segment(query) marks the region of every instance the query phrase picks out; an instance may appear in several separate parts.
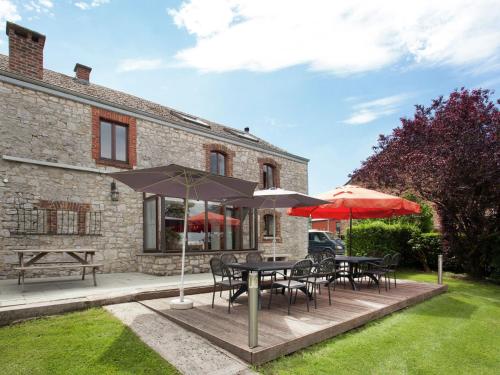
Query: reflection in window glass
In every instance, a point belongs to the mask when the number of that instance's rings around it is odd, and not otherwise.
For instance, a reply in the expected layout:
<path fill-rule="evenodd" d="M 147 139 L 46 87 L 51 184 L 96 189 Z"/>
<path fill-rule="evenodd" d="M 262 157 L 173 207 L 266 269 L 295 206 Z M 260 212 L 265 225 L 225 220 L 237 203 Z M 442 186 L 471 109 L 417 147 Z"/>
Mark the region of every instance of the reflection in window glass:
<path fill-rule="evenodd" d="M 115 125 L 116 149 L 115 151 L 116 153 L 115 159 L 119 161 L 127 161 L 127 128 L 123 126 Z"/>
<path fill-rule="evenodd" d="M 104 159 L 112 159 L 112 124 L 105 122 L 101 122 L 100 127 L 100 157 Z"/>
<path fill-rule="evenodd" d="M 241 226 L 242 246 L 245 250 L 246 249 L 252 248 L 251 244 L 252 242 L 251 235 L 251 231 L 250 214 L 251 210 L 247 208 L 241 208 Z"/>
<path fill-rule="evenodd" d="M 225 174 L 225 155 L 220 153 L 218 155 L 218 174 L 224 176 Z"/>
<path fill-rule="evenodd" d="M 191 251 L 204 251 L 205 233 L 205 205 L 204 201 L 197 201 L 189 200 L 189 213 L 188 240 L 188 249 Z"/>
<path fill-rule="evenodd" d="M 232 250 L 240 248 L 241 224 L 239 217 L 239 209 L 233 208 L 229 206 L 226 206 L 226 227 L 225 240 L 226 250 Z"/>
<path fill-rule="evenodd" d="M 224 233 L 224 213 L 222 207 L 219 203 L 212 202 L 208 202 L 207 208 L 208 224 L 208 250 L 222 250 L 222 241 Z"/>
<path fill-rule="evenodd" d="M 184 204 L 182 199 L 172 198 L 165 198 L 165 232 L 166 248 L 169 250 L 182 250 L 183 224 L 184 226 Z"/>
<path fill-rule="evenodd" d="M 211 152 L 210 155 L 210 172 L 213 174 L 218 174 L 218 156 L 217 158 L 218 153 L 216 152 Z"/>
<path fill-rule="evenodd" d="M 144 249 L 157 249 L 157 218 L 156 216 L 157 212 L 156 208 L 157 200 L 156 198 L 151 198 L 144 201 Z"/>
<path fill-rule="evenodd" d="M 274 180 L 274 167 L 270 165 L 266 164 L 263 167 L 263 183 L 264 189 L 267 189 L 275 187 Z"/>
<path fill-rule="evenodd" d="M 224 176 L 225 174 L 226 166 L 225 168 L 226 159 L 225 161 L 226 157 L 225 154 L 216 151 L 212 151 L 210 154 L 210 171 L 211 173 L 220 175 Z"/>
<path fill-rule="evenodd" d="M 264 236 L 268 236 L 272 237 L 274 233 L 274 219 L 273 215 L 269 214 L 265 214 L 267 215 L 264 215 Z"/>

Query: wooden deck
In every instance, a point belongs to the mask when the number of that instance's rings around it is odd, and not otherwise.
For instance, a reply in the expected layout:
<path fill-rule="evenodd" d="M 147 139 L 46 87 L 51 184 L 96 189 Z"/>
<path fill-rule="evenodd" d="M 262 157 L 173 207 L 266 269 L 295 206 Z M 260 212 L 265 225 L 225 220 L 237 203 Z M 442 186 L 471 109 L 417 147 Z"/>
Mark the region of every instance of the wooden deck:
<path fill-rule="evenodd" d="M 251 364 L 260 364 L 290 353 L 335 336 L 401 309 L 418 303 L 446 291 L 448 286 L 434 284 L 399 281 L 396 289 L 392 288 L 388 293 L 382 290 L 379 296 L 377 289 L 364 287 L 359 292 L 338 286 L 332 295 L 332 307 L 328 303 L 328 298 L 326 290 L 318 298 L 318 308 L 314 309 L 313 302 L 309 313 L 306 309 L 305 296 L 299 294 L 296 304 L 292 305 L 291 315 L 287 315 L 287 307 L 285 297 L 281 295 L 273 296 L 271 310 L 266 309 L 270 293 L 263 292 L 263 307 L 259 312 L 259 346 L 253 349 L 248 348 L 247 296 L 241 296 L 231 310 L 231 314 L 227 314 L 227 292 L 220 298 L 218 292 L 215 299 L 216 305 L 214 309 L 211 308 L 211 293 L 193 295 L 188 297 L 194 300 L 196 306 L 191 310 L 169 310 L 169 299 L 160 299 L 141 301 L 141 303 L 178 324 L 200 335 Z"/>

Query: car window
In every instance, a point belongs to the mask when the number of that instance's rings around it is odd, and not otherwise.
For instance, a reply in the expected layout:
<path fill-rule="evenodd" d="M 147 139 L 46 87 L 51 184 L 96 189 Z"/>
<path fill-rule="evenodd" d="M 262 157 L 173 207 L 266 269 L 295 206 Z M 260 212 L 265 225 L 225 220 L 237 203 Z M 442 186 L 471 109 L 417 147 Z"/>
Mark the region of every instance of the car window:
<path fill-rule="evenodd" d="M 327 242 L 328 240 L 327 236 L 323 233 L 318 233 L 318 241 L 321 242 Z"/>
<path fill-rule="evenodd" d="M 331 240 L 334 240 L 336 236 L 335 235 L 334 233 L 330 232 L 325 232 L 326 237 Z"/>

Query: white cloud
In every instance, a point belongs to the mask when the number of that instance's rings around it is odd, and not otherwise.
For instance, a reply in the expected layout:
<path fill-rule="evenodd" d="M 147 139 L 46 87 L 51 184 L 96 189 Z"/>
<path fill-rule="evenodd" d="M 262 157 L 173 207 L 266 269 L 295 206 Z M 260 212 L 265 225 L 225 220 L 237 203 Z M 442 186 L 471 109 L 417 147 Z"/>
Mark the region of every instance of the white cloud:
<path fill-rule="evenodd" d="M 369 123 L 381 117 L 387 116 L 396 112 L 399 105 L 411 96 L 411 95 L 405 93 L 397 95 L 385 97 L 357 104 L 352 107 L 353 111 L 349 118 L 343 121 L 346 124 L 356 125 Z"/>
<path fill-rule="evenodd" d="M 51 0 L 32 0 L 24 3 L 23 5 L 26 10 L 40 14 L 43 13 L 49 13 L 51 8 L 53 8 L 54 4 Z"/>
<path fill-rule="evenodd" d="M 109 0 L 89 0 L 87 1 L 80 1 L 74 2 L 74 5 L 82 10 L 87 10 L 93 8 L 95 8 L 108 3 L 111 1 Z"/>
<path fill-rule="evenodd" d="M 136 59 L 125 59 L 121 61 L 118 65 L 117 71 L 120 72 L 141 71 L 158 69 L 162 67 L 163 63 L 161 59 L 143 59 L 140 58 Z"/>
<path fill-rule="evenodd" d="M 188 0 L 175 9 L 169 9 L 169 13 L 178 27 L 183 28 L 196 37 L 196 44 L 192 47 L 179 51 L 176 56 L 183 64 L 205 71 L 226 71 L 242 69 L 257 71 L 271 71 L 305 63 L 312 69 L 340 74 L 346 74 L 374 70 L 398 63 L 413 64 L 462 66 L 476 64 L 498 64 L 500 45 L 500 7 L 497 0 L 421 0 L 417 1 L 385 0 L 362 1 L 298 0 Z"/>
<path fill-rule="evenodd" d="M 0 28 L 2 31 L 5 30 L 5 25 L 6 21 L 16 22 L 22 19 L 15 5 L 12 1 L 8 0 L 0 0 Z M 0 44 L 3 42 L 0 38 Z"/>

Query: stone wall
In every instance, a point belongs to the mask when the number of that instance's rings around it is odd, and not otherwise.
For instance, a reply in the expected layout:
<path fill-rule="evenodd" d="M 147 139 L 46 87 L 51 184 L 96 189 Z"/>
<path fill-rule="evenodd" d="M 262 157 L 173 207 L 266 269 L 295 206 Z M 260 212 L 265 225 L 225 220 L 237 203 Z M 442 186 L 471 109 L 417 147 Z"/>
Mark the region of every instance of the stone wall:
<path fill-rule="evenodd" d="M 119 202 L 110 201 L 110 179 L 103 174 L 0 160 L 0 278 L 16 277 L 11 265 L 18 260 L 11 250 L 71 247 L 93 247 L 99 252 L 95 260 L 104 264 L 102 272 L 129 272 L 137 270 L 159 274 L 173 274 L 178 272 L 178 256 L 166 254 L 157 257 L 150 255 L 142 257 L 142 196 L 118 182 Z M 92 107 L 84 104 L 39 92 L 0 82 L 0 155 L 5 155 L 99 169 L 103 172 L 116 171 L 113 167 L 98 166 L 92 156 Z M 259 158 L 271 158 L 280 164 L 280 187 L 307 193 L 307 164 L 226 142 L 220 142 L 145 120 L 137 119 L 137 167 L 142 168 L 175 163 L 206 170 L 206 150 L 203 145 L 217 143 L 234 152 L 232 161 L 233 176 L 254 181 L 259 181 Z M 12 209 L 19 205 L 35 206 L 41 201 L 64 201 L 86 204 L 103 212 L 102 236 L 62 235 L 17 235 L 13 233 L 16 224 L 13 220 Z M 277 253 L 287 253 L 292 258 L 303 257 L 307 250 L 307 219 L 289 217 L 283 213 L 281 225 L 282 242 L 277 245 Z M 190 255 L 187 260 L 189 272 L 206 272 L 210 255 Z M 69 271 L 52 271 L 42 271 L 36 276 L 68 275 Z M 272 252 L 272 243 L 261 243 L 258 248 L 268 254 Z"/>
<path fill-rule="evenodd" d="M 156 255 L 142 254 L 137 256 L 138 264 L 138 271 L 143 273 L 161 276 L 168 276 L 178 274 L 181 266 L 181 258 L 180 254 L 164 254 L 154 254 Z M 219 256 L 225 252 L 217 252 L 202 252 L 198 254 L 194 253 L 187 253 L 187 257 L 188 261 L 185 269 L 186 273 L 205 273 L 210 271 L 210 267 L 209 262 L 212 257 Z M 230 253 L 235 255 L 239 262 L 244 262 L 246 259 L 246 255 L 250 252 L 255 252 L 255 250 L 250 251 L 234 251 Z"/>

